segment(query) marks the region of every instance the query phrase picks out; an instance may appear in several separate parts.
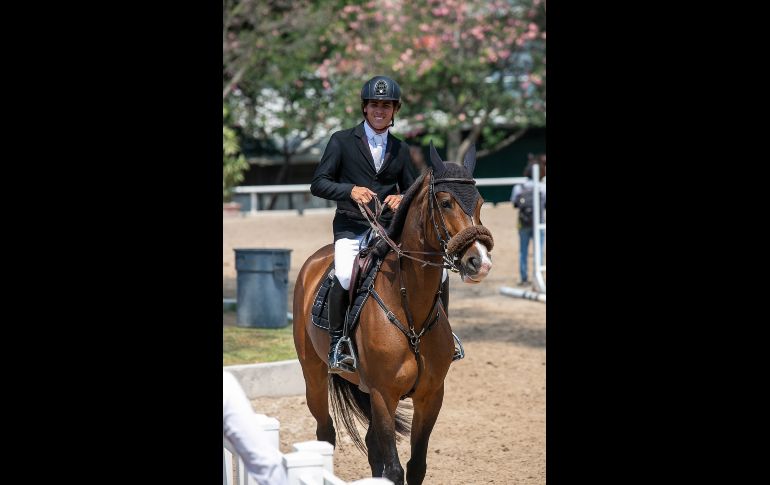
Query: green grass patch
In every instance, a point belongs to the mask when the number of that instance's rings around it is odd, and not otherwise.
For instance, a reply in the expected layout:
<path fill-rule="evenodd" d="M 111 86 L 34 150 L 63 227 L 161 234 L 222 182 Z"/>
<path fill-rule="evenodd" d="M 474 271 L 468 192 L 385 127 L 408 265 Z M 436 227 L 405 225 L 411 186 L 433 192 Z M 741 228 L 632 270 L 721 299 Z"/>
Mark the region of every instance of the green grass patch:
<path fill-rule="evenodd" d="M 235 365 L 296 359 L 297 355 L 294 346 L 292 325 L 290 324 L 285 327 L 276 329 L 260 328 L 245 328 L 227 325 L 223 326 L 223 366 Z"/>

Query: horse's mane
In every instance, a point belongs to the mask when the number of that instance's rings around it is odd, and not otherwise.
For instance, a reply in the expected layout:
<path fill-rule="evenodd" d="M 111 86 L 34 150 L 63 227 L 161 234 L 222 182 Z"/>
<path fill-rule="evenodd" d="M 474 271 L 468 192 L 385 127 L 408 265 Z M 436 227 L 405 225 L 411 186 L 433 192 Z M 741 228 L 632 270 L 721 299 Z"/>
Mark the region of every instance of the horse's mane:
<path fill-rule="evenodd" d="M 409 187 L 405 193 L 400 205 L 387 229 L 387 236 L 394 241 L 398 241 L 404 226 L 408 209 L 414 198 L 416 193 L 420 190 L 421 186 L 426 174 L 424 173 Z"/>

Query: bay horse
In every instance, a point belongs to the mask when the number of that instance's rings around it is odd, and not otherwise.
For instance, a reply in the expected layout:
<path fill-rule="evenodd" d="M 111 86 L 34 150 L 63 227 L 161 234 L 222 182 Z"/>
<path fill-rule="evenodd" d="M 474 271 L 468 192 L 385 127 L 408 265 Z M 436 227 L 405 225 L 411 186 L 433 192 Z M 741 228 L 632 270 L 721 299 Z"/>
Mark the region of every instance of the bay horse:
<path fill-rule="evenodd" d="M 454 354 L 453 336 L 440 296 L 443 268 L 458 272 L 465 283 L 477 283 L 483 280 L 491 268 L 492 236 L 480 221 L 480 210 L 483 202 L 472 176 L 475 163 L 475 146 L 470 149 L 462 165 L 443 162 L 431 143 L 429 168 L 406 192 L 383 239 L 388 245 L 379 272 L 369 290 L 371 295 L 360 310 L 358 324 L 351 338 L 357 351 L 357 371 L 329 375 L 326 356 L 329 348 L 329 333 L 311 323 L 311 311 L 315 295 L 334 257 L 333 244 L 322 247 L 307 259 L 300 271 L 296 282 L 293 303 L 293 329 L 295 346 L 305 380 L 307 405 L 317 424 L 316 439 L 336 445 L 336 432 L 329 410 L 329 394 L 337 425 L 343 424 L 357 447 L 367 455 L 373 477 L 386 477 L 398 485 L 404 485 L 404 470 L 400 463 L 396 446 L 396 433 L 407 437 L 411 429 L 411 456 L 407 464 L 406 479 L 410 485 L 420 485 L 425 477 L 428 441 L 442 405 L 445 379 Z M 398 402 L 411 396 L 413 409 L 411 427 Z M 363 443 L 352 417 L 369 427 Z"/>

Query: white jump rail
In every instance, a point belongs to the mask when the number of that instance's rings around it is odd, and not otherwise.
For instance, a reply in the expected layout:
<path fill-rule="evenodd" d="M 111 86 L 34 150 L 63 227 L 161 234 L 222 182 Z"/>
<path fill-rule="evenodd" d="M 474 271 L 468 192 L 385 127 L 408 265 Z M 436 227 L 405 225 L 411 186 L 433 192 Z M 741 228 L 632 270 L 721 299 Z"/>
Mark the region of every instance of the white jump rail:
<path fill-rule="evenodd" d="M 283 465 L 286 471 L 289 485 L 393 485 L 393 481 L 383 478 L 366 478 L 352 482 L 346 482 L 333 474 L 333 454 L 334 448 L 330 443 L 319 441 L 307 441 L 293 444 L 293 452 L 283 455 Z M 232 444 L 223 436 L 223 485 L 257 485 L 256 481 L 247 473 L 245 465 Z M 269 443 L 279 450 L 279 436 L 280 424 L 277 419 L 256 413 L 261 430 L 269 434 Z"/>

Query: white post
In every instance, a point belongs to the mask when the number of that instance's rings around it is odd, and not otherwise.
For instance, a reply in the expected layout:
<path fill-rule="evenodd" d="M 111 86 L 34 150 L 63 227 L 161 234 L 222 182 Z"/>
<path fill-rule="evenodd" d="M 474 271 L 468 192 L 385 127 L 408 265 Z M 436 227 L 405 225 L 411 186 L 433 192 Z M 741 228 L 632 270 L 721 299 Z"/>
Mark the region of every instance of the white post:
<path fill-rule="evenodd" d="M 293 446 L 293 450 L 299 452 L 310 452 L 319 454 L 324 458 L 323 468 L 333 474 L 334 473 L 333 466 L 333 458 L 334 446 L 325 441 L 304 441 L 306 442 L 295 443 Z"/>
<path fill-rule="evenodd" d="M 269 436 L 270 442 L 275 449 L 280 449 L 280 439 L 279 435 L 280 429 L 280 422 L 275 418 L 267 416 L 263 414 L 255 413 L 260 428 Z"/>
<path fill-rule="evenodd" d="M 388 479 L 379 477 L 377 478 L 367 478 L 355 481 L 356 482 L 350 482 L 350 485 L 393 485 L 393 482 Z"/>
<path fill-rule="evenodd" d="M 323 457 L 317 453 L 303 452 L 294 452 L 283 455 L 283 464 L 287 471 L 288 485 L 301 485 L 300 478 L 307 475 L 306 483 L 311 480 L 317 482 L 323 479 Z"/>
<path fill-rule="evenodd" d="M 257 206 L 258 202 L 257 193 L 253 192 L 250 195 L 250 214 L 254 216 L 257 212 L 258 207 Z"/>
<path fill-rule="evenodd" d="M 540 233 L 541 229 L 545 230 L 545 224 L 540 222 L 541 217 L 540 204 L 540 196 L 539 187 L 540 183 L 539 170 L 539 164 L 535 163 L 532 167 L 532 173 L 534 186 L 533 191 L 533 232 L 534 244 L 533 267 L 533 271 L 537 288 L 541 292 L 546 293 L 546 287 L 542 272 L 546 266 L 542 264 L 541 253 L 541 246 Z"/>
<path fill-rule="evenodd" d="M 233 485 L 232 471 L 233 469 L 233 454 L 225 446 L 223 449 L 223 485 Z"/>

